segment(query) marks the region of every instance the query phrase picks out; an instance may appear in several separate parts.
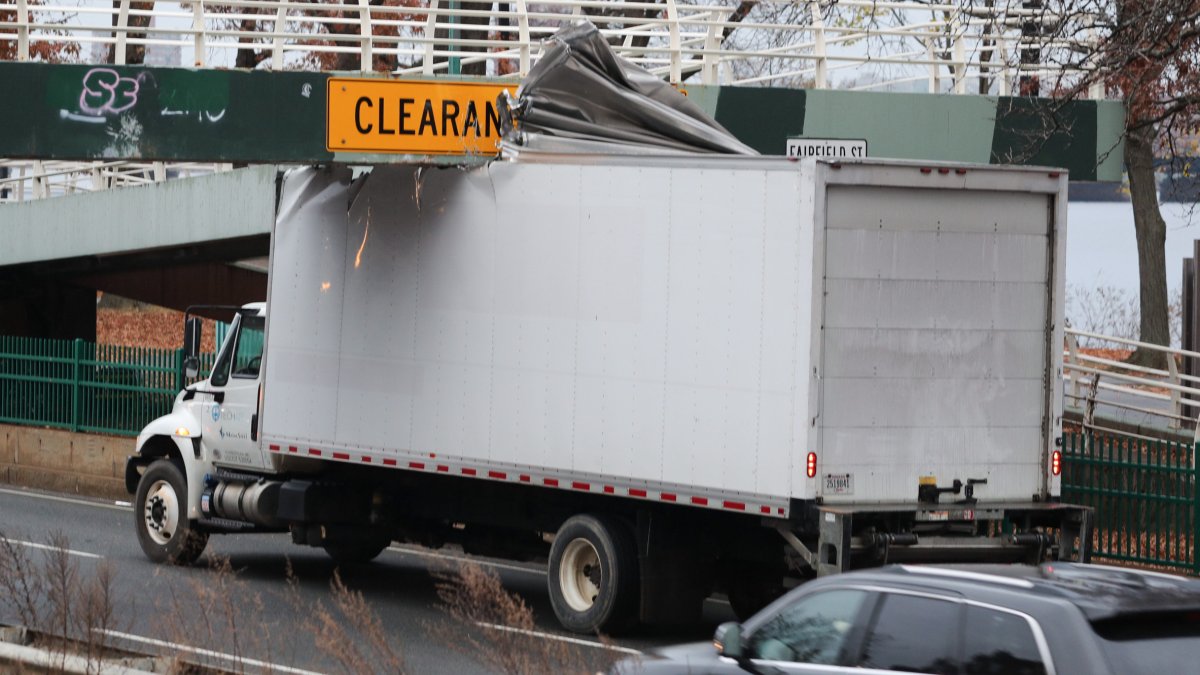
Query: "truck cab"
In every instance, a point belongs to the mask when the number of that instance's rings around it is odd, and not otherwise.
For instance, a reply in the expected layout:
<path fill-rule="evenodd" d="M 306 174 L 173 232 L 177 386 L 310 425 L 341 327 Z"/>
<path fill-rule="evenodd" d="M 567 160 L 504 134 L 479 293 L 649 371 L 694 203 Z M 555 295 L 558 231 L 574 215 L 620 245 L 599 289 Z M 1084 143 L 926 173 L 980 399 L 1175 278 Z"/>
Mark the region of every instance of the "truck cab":
<path fill-rule="evenodd" d="M 136 496 L 139 541 L 148 556 L 158 561 L 189 562 L 203 550 L 201 539 L 207 540 L 207 532 L 198 528 L 206 479 L 220 468 L 270 473 L 274 470 L 261 452 L 258 441 L 258 418 L 260 409 L 266 304 L 258 301 L 237 308 L 208 378 L 187 386 L 177 395 L 171 412 L 149 423 L 137 438 L 134 454 L 126 460 L 126 488 Z M 189 379 L 199 372 L 200 318 L 188 318 L 185 323 L 184 368 Z"/>

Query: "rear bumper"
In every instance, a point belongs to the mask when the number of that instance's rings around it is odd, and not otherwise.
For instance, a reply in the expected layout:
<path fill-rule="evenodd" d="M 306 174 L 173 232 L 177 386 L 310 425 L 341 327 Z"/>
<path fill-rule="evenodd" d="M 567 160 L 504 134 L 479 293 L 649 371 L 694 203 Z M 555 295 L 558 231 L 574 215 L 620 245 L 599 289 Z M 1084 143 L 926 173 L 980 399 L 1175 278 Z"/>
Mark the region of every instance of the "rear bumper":
<path fill-rule="evenodd" d="M 1039 563 L 1049 559 L 1088 562 L 1092 532 L 1092 513 L 1090 508 L 1051 501 L 1011 503 L 886 504 L 815 506 L 816 549 L 806 555 L 819 575 L 829 574 L 891 563 L 945 563 L 954 562 Z"/>

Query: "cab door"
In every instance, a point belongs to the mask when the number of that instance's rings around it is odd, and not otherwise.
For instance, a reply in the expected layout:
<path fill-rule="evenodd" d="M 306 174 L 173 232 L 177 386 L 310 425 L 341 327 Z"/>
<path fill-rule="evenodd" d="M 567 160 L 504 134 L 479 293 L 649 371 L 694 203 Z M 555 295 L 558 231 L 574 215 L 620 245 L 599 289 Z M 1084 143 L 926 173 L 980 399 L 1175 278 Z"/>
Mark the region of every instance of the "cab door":
<path fill-rule="evenodd" d="M 238 467 L 266 468 L 266 462 L 257 439 L 257 428 L 262 355 L 263 351 L 264 317 L 241 315 L 230 330 L 232 334 L 218 358 L 209 380 L 209 389 L 215 395 L 203 413 L 204 439 L 215 464 Z"/>

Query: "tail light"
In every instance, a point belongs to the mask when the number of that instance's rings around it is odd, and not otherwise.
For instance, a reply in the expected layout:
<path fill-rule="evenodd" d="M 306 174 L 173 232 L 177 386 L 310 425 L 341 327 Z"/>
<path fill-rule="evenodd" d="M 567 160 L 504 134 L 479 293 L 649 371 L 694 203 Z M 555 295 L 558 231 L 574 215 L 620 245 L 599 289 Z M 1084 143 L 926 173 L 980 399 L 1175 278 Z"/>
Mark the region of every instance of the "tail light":
<path fill-rule="evenodd" d="M 807 477 L 812 478 L 816 476 L 817 468 L 817 456 L 815 452 L 810 452 L 807 454 L 806 465 L 806 471 Z"/>
<path fill-rule="evenodd" d="M 1051 470 L 1053 475 L 1057 476 L 1061 475 L 1062 463 L 1062 454 L 1060 450 L 1053 450 L 1051 457 Z"/>

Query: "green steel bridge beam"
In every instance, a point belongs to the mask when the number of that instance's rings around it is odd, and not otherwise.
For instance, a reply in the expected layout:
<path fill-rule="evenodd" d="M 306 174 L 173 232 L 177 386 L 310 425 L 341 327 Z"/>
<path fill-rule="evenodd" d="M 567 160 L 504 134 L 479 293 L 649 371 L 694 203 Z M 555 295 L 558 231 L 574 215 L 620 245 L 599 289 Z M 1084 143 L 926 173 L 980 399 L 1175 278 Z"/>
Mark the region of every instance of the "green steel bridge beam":
<path fill-rule="evenodd" d="M 0 132 L 0 157 L 38 159 L 230 162 L 235 163 L 298 162 L 341 162 L 372 163 L 412 160 L 411 156 L 333 153 L 326 149 L 327 81 L 331 73 L 186 69 L 103 65 L 99 66 L 0 62 L 0 87 L 12 93 Z M 1034 164 L 1068 169 L 1073 180 L 1119 180 L 1121 175 L 1123 106 L 1110 100 L 1055 103 L 1040 99 L 949 94 L 913 94 L 743 87 L 683 86 L 690 97 L 747 144 L 766 154 L 785 154 L 788 137 L 865 140 L 871 156 L 937 161 Z"/>

